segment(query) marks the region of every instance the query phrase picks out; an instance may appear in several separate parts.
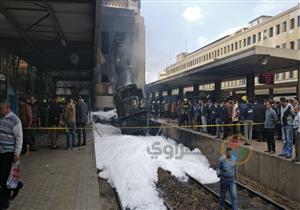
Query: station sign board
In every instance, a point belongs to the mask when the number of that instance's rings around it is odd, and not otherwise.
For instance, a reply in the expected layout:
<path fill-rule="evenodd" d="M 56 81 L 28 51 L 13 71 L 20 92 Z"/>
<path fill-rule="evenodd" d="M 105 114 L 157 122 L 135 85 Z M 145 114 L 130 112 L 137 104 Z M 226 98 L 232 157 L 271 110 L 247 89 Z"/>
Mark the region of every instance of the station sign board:
<path fill-rule="evenodd" d="M 262 84 L 274 84 L 274 73 L 270 72 L 265 72 L 260 74 L 259 75 L 259 83 Z"/>

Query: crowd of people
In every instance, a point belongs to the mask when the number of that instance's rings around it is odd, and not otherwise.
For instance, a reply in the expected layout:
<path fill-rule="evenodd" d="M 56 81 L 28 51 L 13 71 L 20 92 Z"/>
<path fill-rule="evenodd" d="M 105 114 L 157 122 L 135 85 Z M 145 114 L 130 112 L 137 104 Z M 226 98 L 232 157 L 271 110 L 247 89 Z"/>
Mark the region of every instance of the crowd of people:
<path fill-rule="evenodd" d="M 48 143 L 53 150 L 58 148 L 57 144 L 59 133 L 66 132 L 66 149 L 72 149 L 72 148 L 86 145 L 86 127 L 88 112 L 88 106 L 80 96 L 77 100 L 71 98 L 66 101 L 61 97 L 55 97 L 51 100 L 43 99 L 40 104 L 33 96 L 26 98 L 19 98 L 19 111 L 18 115 L 21 121 L 23 129 L 23 147 L 22 153 L 26 153 L 29 154 L 29 151 L 35 151 L 35 133 L 41 130 L 46 131 L 49 133 Z M 76 141 L 76 133 L 77 135 L 77 144 Z"/>
<path fill-rule="evenodd" d="M 70 98 L 66 103 L 58 97 L 54 97 L 51 101 L 44 99 L 40 104 L 33 96 L 26 98 L 19 98 L 19 108 L 17 114 L 13 113 L 10 104 L 6 101 L 1 101 L 0 104 L 0 209 L 8 209 L 12 190 L 7 187 L 7 182 L 13 162 L 14 164 L 19 160 L 22 153 L 29 154 L 29 151 L 35 151 L 35 135 L 38 130 L 43 130 L 49 133 L 49 146 L 54 149 L 58 148 L 57 143 L 59 132 L 62 130 L 66 132 L 66 149 L 71 149 L 75 147 L 85 146 L 87 141 L 86 132 L 86 124 L 88 120 L 88 106 L 80 96 L 76 101 Z M 77 145 L 76 142 L 76 132 L 77 134 Z"/>
<path fill-rule="evenodd" d="M 178 126 L 184 126 L 193 128 L 203 132 L 206 132 L 218 138 L 227 139 L 230 135 L 234 139 L 239 137 L 241 134 L 245 141 L 244 145 L 250 145 L 253 139 L 257 139 L 257 141 L 267 141 L 267 152 L 271 154 L 275 154 L 275 138 L 283 141 L 283 147 L 281 155 L 290 160 L 292 156 L 293 143 L 295 144 L 296 152 L 296 157 L 293 161 L 300 162 L 300 147 L 299 143 L 300 133 L 300 123 L 299 102 L 297 97 L 288 100 L 282 96 L 279 101 L 267 100 L 258 100 L 254 103 L 249 102 L 245 95 L 239 99 L 233 99 L 229 98 L 225 100 L 216 101 L 210 100 L 189 100 L 185 97 L 183 101 L 165 101 L 153 100 L 151 106 L 151 110 L 153 117 L 157 119 L 161 117 L 167 118 L 178 119 Z"/>

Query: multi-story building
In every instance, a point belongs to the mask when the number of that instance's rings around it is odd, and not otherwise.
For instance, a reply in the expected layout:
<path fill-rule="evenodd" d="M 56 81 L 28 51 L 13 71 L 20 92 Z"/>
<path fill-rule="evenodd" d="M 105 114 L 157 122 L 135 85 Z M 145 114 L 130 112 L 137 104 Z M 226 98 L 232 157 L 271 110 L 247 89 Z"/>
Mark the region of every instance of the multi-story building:
<path fill-rule="evenodd" d="M 299 51 L 299 58 L 300 56 L 300 4 L 290 9 L 275 16 L 261 16 L 249 22 L 249 26 L 241 29 L 230 35 L 221 38 L 191 53 L 182 53 L 177 56 L 177 61 L 160 72 L 159 76 L 159 80 L 205 65 L 226 57 L 241 53 L 241 52 L 254 46 L 261 46 L 275 48 L 286 48 Z M 297 74 L 297 69 L 286 72 L 284 70 L 275 74 L 275 84 L 280 83 L 298 81 Z M 232 88 L 245 87 L 245 79 L 241 78 L 235 80 L 222 82 L 222 89 L 228 89 Z M 204 84 L 200 86 L 200 90 L 213 90 L 213 84 Z M 257 80 L 255 84 L 259 85 Z"/>

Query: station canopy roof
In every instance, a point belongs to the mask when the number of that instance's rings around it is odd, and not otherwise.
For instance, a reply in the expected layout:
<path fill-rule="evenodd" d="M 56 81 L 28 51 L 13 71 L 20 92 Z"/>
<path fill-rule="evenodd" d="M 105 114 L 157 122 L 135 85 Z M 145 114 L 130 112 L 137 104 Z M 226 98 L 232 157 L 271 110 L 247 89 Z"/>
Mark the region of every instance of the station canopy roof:
<path fill-rule="evenodd" d="M 94 48 L 95 26 L 95 0 L 0 0 L 0 45 L 28 62 L 42 72 L 47 72 L 51 75 L 66 80 L 92 78 Z"/>
<path fill-rule="evenodd" d="M 300 58 L 300 51 L 296 50 L 277 48 L 271 48 L 259 46 L 255 46 L 253 47 L 224 58 L 217 59 L 213 62 L 163 79 L 147 84 L 146 89 L 147 92 L 175 89 L 181 87 L 189 87 L 194 85 L 192 84 L 205 84 L 213 82 L 243 78 L 249 73 L 261 73 L 265 71 L 269 71 L 273 72 L 285 70 L 291 70 L 298 69 Z"/>

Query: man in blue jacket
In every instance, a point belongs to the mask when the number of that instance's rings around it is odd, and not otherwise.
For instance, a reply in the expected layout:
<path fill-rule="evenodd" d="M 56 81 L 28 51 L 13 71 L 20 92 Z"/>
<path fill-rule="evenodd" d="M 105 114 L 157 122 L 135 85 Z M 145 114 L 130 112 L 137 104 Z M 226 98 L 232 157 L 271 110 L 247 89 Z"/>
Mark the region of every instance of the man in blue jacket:
<path fill-rule="evenodd" d="M 226 149 L 226 155 L 223 156 L 219 158 L 218 162 L 217 173 L 218 177 L 220 177 L 220 208 L 218 209 L 224 209 L 224 206 L 226 194 L 226 193 L 228 189 L 231 197 L 232 209 L 234 210 L 238 210 L 237 199 L 236 180 L 237 172 L 236 165 L 236 161 L 235 157 L 232 156 L 232 148 L 228 147 Z"/>

